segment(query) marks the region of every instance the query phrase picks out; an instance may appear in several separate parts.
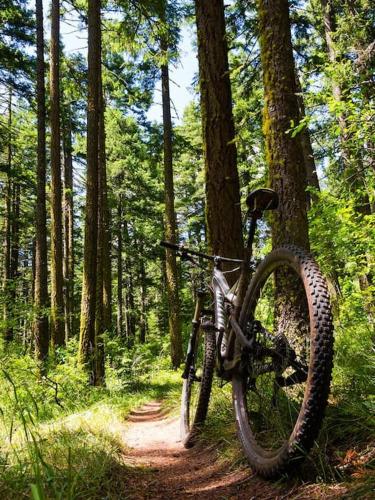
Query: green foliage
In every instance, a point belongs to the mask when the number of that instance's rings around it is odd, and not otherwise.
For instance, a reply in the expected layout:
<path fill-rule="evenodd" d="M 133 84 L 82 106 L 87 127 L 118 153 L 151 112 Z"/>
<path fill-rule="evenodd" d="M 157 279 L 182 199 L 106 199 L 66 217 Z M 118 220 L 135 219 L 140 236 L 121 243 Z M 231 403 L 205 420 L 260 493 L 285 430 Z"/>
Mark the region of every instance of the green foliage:
<path fill-rule="evenodd" d="M 23 356 L 15 349 L 1 352 L 0 393 L 0 434 L 3 445 L 0 455 L 0 494 L 2 498 L 19 498 L 31 494 L 33 498 L 52 498 L 71 499 L 81 497 L 99 498 L 106 495 L 110 497 L 114 494 L 113 476 L 118 474 L 126 484 L 127 467 L 123 463 L 124 443 L 122 437 L 124 429 L 124 419 L 131 408 L 151 399 L 175 400 L 180 388 L 179 375 L 162 369 L 166 362 L 160 363 L 160 358 L 154 356 L 155 348 L 145 346 L 128 355 L 133 367 L 141 363 L 142 369 L 128 371 L 128 358 L 120 359 L 121 341 L 112 339 L 112 355 L 116 352 L 117 367 L 107 366 L 107 389 L 88 388 L 85 373 L 77 366 L 76 357 L 77 341 L 71 341 L 67 349 L 58 353 L 64 363 L 51 368 L 47 377 L 40 377 L 39 370 L 34 360 L 28 356 Z"/>

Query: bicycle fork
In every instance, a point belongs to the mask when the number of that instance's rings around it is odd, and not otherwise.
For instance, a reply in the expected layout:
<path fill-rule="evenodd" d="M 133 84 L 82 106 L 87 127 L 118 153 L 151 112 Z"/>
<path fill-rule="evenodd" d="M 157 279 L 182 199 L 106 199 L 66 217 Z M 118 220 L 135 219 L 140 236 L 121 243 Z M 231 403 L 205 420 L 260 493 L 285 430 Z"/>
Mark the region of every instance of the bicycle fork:
<path fill-rule="evenodd" d="M 204 309 L 204 300 L 206 293 L 202 290 L 198 290 L 197 297 L 194 314 L 192 322 L 192 332 L 189 340 L 184 370 L 182 376 L 183 379 L 187 379 L 191 368 L 194 364 L 195 360 L 194 358 L 197 344 L 199 340 L 199 328 L 201 324 L 201 314 Z"/>

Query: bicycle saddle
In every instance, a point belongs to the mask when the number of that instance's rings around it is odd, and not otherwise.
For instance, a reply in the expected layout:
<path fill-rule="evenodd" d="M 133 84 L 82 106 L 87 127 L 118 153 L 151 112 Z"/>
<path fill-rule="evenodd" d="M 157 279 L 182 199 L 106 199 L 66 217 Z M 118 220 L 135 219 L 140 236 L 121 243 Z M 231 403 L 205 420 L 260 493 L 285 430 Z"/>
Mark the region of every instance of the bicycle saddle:
<path fill-rule="evenodd" d="M 252 191 L 247 197 L 246 202 L 250 212 L 256 211 L 272 210 L 278 208 L 278 195 L 274 190 L 266 188 L 263 188 Z"/>

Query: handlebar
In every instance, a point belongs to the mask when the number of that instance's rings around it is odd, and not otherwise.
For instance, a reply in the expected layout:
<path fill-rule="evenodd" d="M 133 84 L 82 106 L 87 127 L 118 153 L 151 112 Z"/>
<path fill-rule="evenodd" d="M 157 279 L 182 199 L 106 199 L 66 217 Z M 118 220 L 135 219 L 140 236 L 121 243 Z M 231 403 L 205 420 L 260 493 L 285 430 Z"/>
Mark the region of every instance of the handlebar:
<path fill-rule="evenodd" d="M 160 246 L 171 249 L 182 254 L 186 254 L 195 256 L 200 257 L 204 259 L 216 262 L 225 262 L 238 263 L 242 263 L 242 260 L 238 259 L 233 259 L 217 256 L 210 255 L 187 248 L 180 244 L 176 244 L 166 241 L 161 241 Z"/>

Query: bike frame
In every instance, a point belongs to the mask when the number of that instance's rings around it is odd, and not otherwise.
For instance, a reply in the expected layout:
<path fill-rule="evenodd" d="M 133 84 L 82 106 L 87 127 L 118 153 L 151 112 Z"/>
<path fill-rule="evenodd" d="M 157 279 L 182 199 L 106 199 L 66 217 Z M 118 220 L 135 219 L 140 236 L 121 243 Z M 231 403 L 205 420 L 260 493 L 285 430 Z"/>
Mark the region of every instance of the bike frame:
<path fill-rule="evenodd" d="M 241 312 L 247 286 L 255 267 L 252 258 L 252 248 L 257 222 L 263 214 L 255 210 L 251 215 L 248 239 L 244 252 L 244 260 L 223 258 L 219 256 L 211 256 L 186 249 L 182 246 L 168 245 L 176 250 L 187 260 L 195 261 L 189 255 L 202 257 L 213 261 L 214 265 L 211 286 L 214 302 L 214 311 L 207 311 L 204 307 L 206 291 L 198 289 L 194 316 L 192 322 L 192 332 L 189 341 L 183 378 L 188 377 L 190 367 L 194 364 L 195 345 L 199 340 L 199 330 L 215 332 L 217 345 L 218 375 L 225 379 L 229 379 L 233 371 L 237 366 L 240 360 L 240 355 L 235 352 L 236 339 L 241 346 L 251 348 L 253 340 L 246 337 L 241 326 Z M 226 272 L 221 270 L 222 263 L 240 264 L 240 275 L 234 286 L 231 289 L 225 276 Z M 214 322 L 205 320 L 204 312 L 214 316 Z"/>

